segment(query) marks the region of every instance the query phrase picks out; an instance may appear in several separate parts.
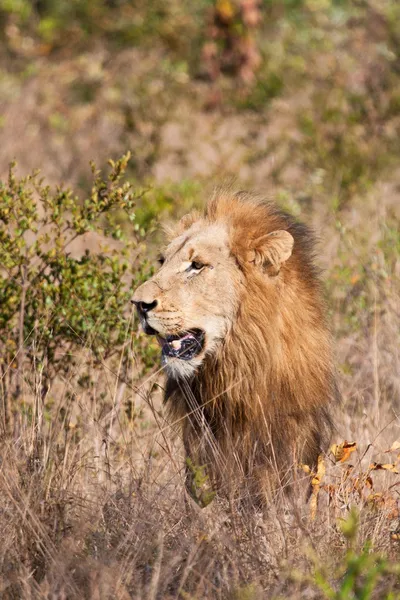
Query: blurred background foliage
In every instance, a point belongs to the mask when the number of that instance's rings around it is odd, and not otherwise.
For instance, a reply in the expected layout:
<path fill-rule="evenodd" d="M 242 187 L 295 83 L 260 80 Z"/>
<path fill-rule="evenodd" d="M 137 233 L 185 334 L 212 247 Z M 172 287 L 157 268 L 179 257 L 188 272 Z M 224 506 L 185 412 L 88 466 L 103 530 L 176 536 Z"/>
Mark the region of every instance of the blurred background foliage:
<path fill-rule="evenodd" d="M 332 191 L 329 200 L 336 208 L 358 191 L 365 191 L 384 168 L 391 168 L 399 150 L 398 121 L 400 117 L 400 6 L 395 0 L 204 0 L 195 3 L 175 0 L 53 0 L 0 0 L 1 51 L 0 100 L 5 109 L 0 124 L 6 137 L 9 133 L 7 125 L 15 117 L 9 106 L 19 102 L 19 113 L 27 112 L 30 137 L 47 141 L 51 155 L 58 164 L 54 174 L 68 180 L 75 178 L 84 187 L 89 146 L 97 162 L 104 163 L 109 154 L 132 150 L 131 174 L 143 183 L 162 183 L 200 176 L 232 175 L 254 183 L 253 171 L 259 171 L 255 185 L 268 178 L 286 188 L 299 184 L 304 188 L 304 176 L 322 178 Z M 232 131 L 242 128 L 242 134 L 216 130 L 216 114 L 238 115 Z M 225 153 L 213 147 L 215 138 L 226 145 Z M 247 152 L 232 148 L 236 145 L 247 147 Z M 196 142 L 201 148 L 196 161 Z M 204 127 L 206 135 L 197 130 Z"/>

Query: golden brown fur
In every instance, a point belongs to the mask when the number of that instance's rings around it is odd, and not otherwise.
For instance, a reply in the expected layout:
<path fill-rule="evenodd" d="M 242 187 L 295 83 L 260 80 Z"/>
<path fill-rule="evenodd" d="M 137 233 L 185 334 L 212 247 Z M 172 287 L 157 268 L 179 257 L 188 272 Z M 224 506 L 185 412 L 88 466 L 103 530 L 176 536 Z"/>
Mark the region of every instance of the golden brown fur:
<path fill-rule="evenodd" d="M 194 464 L 206 465 L 213 481 L 223 490 L 235 482 L 235 489 L 244 494 L 244 487 L 262 501 L 279 484 L 287 485 L 293 475 L 292 466 L 303 463 L 314 466 L 318 456 L 327 446 L 331 430 L 330 407 L 338 396 L 331 353 L 331 344 L 317 270 L 313 261 L 313 238 L 309 230 L 272 204 L 243 193 L 219 190 L 209 203 L 203 217 L 194 215 L 181 222 L 175 235 L 182 235 L 193 230 L 223 224 L 228 233 L 229 255 L 234 259 L 231 276 L 235 286 L 235 310 L 225 334 L 188 377 L 179 377 L 170 372 L 167 378 L 165 398 L 173 421 L 181 424 L 186 453 Z M 271 246 L 275 236 L 281 246 Z M 203 281 L 207 295 L 206 274 Z"/>

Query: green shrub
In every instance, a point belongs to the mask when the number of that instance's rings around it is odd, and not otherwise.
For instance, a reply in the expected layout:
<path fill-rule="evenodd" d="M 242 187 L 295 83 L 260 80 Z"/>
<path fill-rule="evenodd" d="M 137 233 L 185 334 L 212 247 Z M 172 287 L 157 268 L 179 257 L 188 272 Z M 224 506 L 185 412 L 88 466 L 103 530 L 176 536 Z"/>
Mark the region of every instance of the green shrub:
<path fill-rule="evenodd" d="M 310 550 L 311 568 L 309 573 L 297 571 L 292 572 L 291 578 L 302 585 L 309 586 L 315 593 L 311 593 L 310 597 L 326 600 L 399 600 L 398 588 L 400 571 L 398 562 L 392 561 L 388 556 L 376 551 L 369 540 L 361 544 L 360 519 L 361 515 L 353 505 L 344 519 L 338 519 L 336 529 L 341 535 L 341 545 L 346 547 L 345 552 L 338 548 L 337 557 L 333 555 L 328 557 L 318 555 L 314 550 Z"/>
<path fill-rule="evenodd" d="M 129 347 L 133 326 L 132 318 L 127 310 L 131 288 L 148 275 L 148 265 L 139 263 L 141 250 L 144 246 L 144 232 L 135 222 L 135 205 L 138 197 L 130 183 L 121 181 L 129 159 L 129 154 L 114 162 L 109 160 L 110 170 L 106 178 L 92 165 L 93 186 L 89 197 L 81 200 L 69 189 L 59 187 L 52 189 L 44 184 L 37 173 L 18 179 L 15 173 L 15 165 L 11 164 L 8 181 L 0 182 L 0 326 L 0 399 L 5 409 L 5 423 L 9 423 L 13 404 L 23 400 L 23 390 L 37 390 L 40 373 L 40 392 L 43 396 L 58 375 L 65 375 L 80 359 L 78 350 L 84 347 L 91 351 L 92 365 L 100 364 Z M 115 218 L 115 211 L 127 214 L 129 241 L 125 240 L 120 218 Z M 90 381 L 90 376 L 80 369 L 81 383 Z M 147 350 L 136 348 L 145 359 Z M 93 251 L 93 234 L 98 248 Z"/>

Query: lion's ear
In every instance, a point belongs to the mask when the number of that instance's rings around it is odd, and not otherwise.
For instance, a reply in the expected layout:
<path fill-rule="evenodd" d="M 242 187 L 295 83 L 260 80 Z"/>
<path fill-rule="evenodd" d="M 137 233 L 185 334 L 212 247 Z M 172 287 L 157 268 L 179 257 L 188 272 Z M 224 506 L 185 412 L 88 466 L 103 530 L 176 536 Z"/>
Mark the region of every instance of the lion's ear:
<path fill-rule="evenodd" d="M 266 270 L 272 274 L 278 274 L 283 263 L 288 260 L 292 253 L 294 242 L 293 236 L 287 230 L 276 230 L 258 239 L 252 244 L 252 248 L 248 254 L 248 260 L 256 265 Z"/>
<path fill-rule="evenodd" d="M 189 229 L 192 224 L 200 218 L 200 213 L 197 211 L 193 211 L 187 214 L 182 217 L 178 223 L 168 223 L 163 225 L 163 229 L 166 236 L 169 241 L 171 241 L 176 237 L 182 234 L 185 230 Z"/>

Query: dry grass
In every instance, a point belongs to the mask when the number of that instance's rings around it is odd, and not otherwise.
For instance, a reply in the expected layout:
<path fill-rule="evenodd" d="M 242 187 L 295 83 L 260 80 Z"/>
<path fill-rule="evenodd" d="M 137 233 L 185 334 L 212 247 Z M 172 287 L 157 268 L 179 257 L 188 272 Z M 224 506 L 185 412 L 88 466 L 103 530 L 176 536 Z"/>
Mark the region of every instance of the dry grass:
<path fill-rule="evenodd" d="M 336 416 L 337 433 L 334 441 L 355 440 L 359 446 L 346 463 L 335 463 L 332 454 L 326 458 L 327 473 L 323 479 L 315 520 L 310 517 L 310 507 L 297 495 L 288 500 L 281 496 L 263 514 L 217 499 L 202 510 L 185 497 L 183 478 L 183 452 L 170 424 L 164 420 L 159 391 L 153 386 L 163 382 L 159 370 L 137 382 L 136 357 L 132 355 L 132 373 L 121 375 L 118 365 L 105 365 L 98 374 L 95 386 L 85 392 L 78 386 L 79 370 L 70 373 L 68 380 L 57 381 L 44 398 L 26 386 L 23 401 L 31 410 L 14 412 L 14 432 L 2 435 L 0 479 L 0 528 L 3 537 L 0 552 L 0 590 L 3 598 L 288 598 L 325 598 L 317 574 L 326 571 L 326 578 L 341 582 L 340 564 L 350 545 L 359 550 L 368 539 L 374 548 L 394 560 L 398 552 L 394 533 L 398 527 L 398 475 L 384 471 L 369 472 L 374 488 L 365 480 L 370 462 L 388 463 L 396 460 L 397 453 L 383 454 L 399 436 L 399 329 L 398 256 L 389 264 L 383 250 L 371 281 L 360 281 L 369 300 L 357 312 L 357 327 L 346 324 L 353 307 L 354 297 L 342 298 L 343 285 L 335 287 L 335 281 L 340 275 L 340 259 L 326 256 L 331 263 L 333 320 L 337 330 L 337 349 L 344 403 Z M 352 506 L 359 512 L 359 526 L 351 541 L 340 527 L 340 519 L 347 519 Z M 396 573 L 377 582 L 372 598 L 386 598 L 390 588 L 398 589 Z M 377 220 L 370 230 L 370 244 L 376 248 L 387 221 Z M 360 233 L 349 215 L 346 237 L 352 245 Z M 90 349 L 82 349 L 81 365 L 90 361 Z M 376 260 L 366 244 L 362 247 L 369 262 Z"/>

